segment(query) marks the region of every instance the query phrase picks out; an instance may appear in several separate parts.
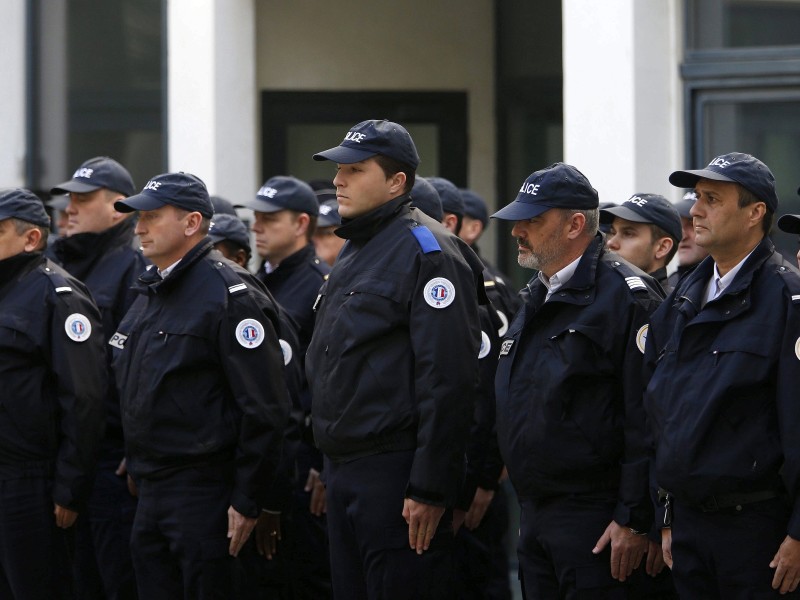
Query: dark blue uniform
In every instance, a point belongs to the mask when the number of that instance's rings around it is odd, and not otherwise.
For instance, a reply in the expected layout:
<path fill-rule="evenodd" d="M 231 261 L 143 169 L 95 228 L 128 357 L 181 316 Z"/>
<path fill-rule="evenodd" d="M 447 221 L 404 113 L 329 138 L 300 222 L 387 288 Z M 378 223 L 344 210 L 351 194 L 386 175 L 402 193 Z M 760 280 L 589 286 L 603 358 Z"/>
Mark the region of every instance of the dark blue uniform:
<path fill-rule="evenodd" d="M 401 196 L 344 224 L 336 234 L 348 239 L 320 295 L 315 333 L 307 354 L 307 370 L 312 388 L 314 437 L 325 455 L 334 596 L 343 598 L 444 597 L 454 594 L 450 579 L 452 535 L 449 512 L 441 520 L 430 549 L 420 556 L 409 548 L 408 527 L 402 517 L 404 497 L 437 506 L 454 507 L 462 483 L 465 447 L 473 411 L 480 336 L 476 290 L 482 283 L 480 262 L 459 240 L 417 209 L 409 208 L 409 196 Z"/>
<path fill-rule="evenodd" d="M 67 549 L 62 530 L 57 529 L 53 515 L 54 503 L 78 513 L 84 511 L 93 479 L 97 448 L 103 432 L 104 418 L 103 402 L 107 384 L 100 316 L 86 288 L 60 268 L 37 253 L 15 255 L 0 262 L 0 432 L 0 598 L 58 598 L 69 593 L 69 582 L 66 570 Z"/>
<path fill-rule="evenodd" d="M 526 595 L 533 598 L 578 597 L 603 597 L 620 584 L 610 577 L 609 548 L 596 557 L 591 551 L 611 520 L 640 531 L 649 531 L 653 515 L 648 490 L 649 445 L 642 402 L 642 361 L 647 318 L 661 300 L 660 289 L 650 277 L 605 249 L 602 234 L 597 235 L 583 254 L 572 277 L 545 302 L 546 288 L 537 276 L 528 285 L 528 293 L 501 346 L 496 382 L 498 435 L 501 451 L 521 504 L 520 575 Z"/>
<path fill-rule="evenodd" d="M 800 404 L 797 400 L 797 386 L 800 375 L 800 274 L 776 252 L 768 237 L 763 239 L 722 294 L 701 308 L 714 263 L 710 256 L 683 278 L 651 320 L 646 350 L 647 388 L 644 401 L 657 440 L 656 481 L 673 495 L 672 546 L 674 580 L 682 598 L 734 598 L 771 597 L 772 570 L 768 565 L 787 534 L 800 540 L 800 492 Z"/>
<path fill-rule="evenodd" d="M 227 511 L 229 505 L 246 517 L 257 517 L 263 507 L 270 507 L 270 490 L 276 471 L 289 405 L 283 374 L 283 362 L 276 332 L 278 322 L 274 304 L 250 274 L 221 257 L 207 237 L 187 253 L 163 281 L 154 267 L 141 276 L 136 287 L 140 295 L 109 342 L 115 349 L 114 369 L 120 394 L 128 467 L 139 487 L 139 503 L 133 529 L 132 550 L 140 595 L 149 598 L 206 597 L 230 594 L 231 558 L 228 554 Z"/>
<path fill-rule="evenodd" d="M 106 397 L 106 429 L 88 509 L 79 519 L 76 525 L 75 573 L 76 594 L 87 600 L 93 597 L 114 599 L 136 598 L 135 581 L 129 548 L 131 529 L 137 501 L 128 491 L 126 475 L 116 475 L 116 471 L 124 456 L 124 446 L 118 396 L 115 386 L 110 385 Z M 50 248 L 56 262 L 88 286 L 100 311 L 106 342 L 111 337 L 136 296 L 131 286 L 144 269 L 146 262 L 142 255 L 132 247 L 135 223 L 133 219 L 127 219 L 101 233 L 81 233 L 57 239 Z M 109 369 L 113 347 L 106 345 Z"/>

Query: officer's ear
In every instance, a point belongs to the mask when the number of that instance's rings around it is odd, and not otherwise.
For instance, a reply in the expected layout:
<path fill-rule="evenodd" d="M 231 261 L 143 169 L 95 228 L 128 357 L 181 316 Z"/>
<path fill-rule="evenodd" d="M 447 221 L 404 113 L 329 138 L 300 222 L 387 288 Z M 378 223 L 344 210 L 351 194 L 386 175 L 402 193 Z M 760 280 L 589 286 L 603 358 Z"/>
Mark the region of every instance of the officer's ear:
<path fill-rule="evenodd" d="M 406 182 L 406 174 L 403 172 L 397 172 L 389 177 L 388 180 L 390 187 L 389 192 L 392 194 L 400 193 L 404 190 Z"/>
<path fill-rule="evenodd" d="M 654 255 L 655 259 L 660 259 L 668 256 L 673 247 L 675 243 L 671 237 L 662 237 L 656 241 L 655 247 L 655 251 Z"/>
<path fill-rule="evenodd" d="M 762 227 L 761 223 L 765 217 L 767 211 L 765 202 L 758 201 L 748 205 L 744 208 L 748 211 L 748 220 L 751 227 L 756 227 L 760 228 Z"/>
<path fill-rule="evenodd" d="M 42 232 L 38 227 L 34 227 L 27 230 L 23 235 L 25 243 L 24 248 L 24 252 L 33 252 L 39 250 L 42 238 Z"/>
<path fill-rule="evenodd" d="M 195 211 L 189 212 L 186 216 L 186 223 L 184 233 L 186 237 L 191 237 L 200 231 L 201 226 L 203 221 L 203 217 L 201 213 Z"/>
<path fill-rule="evenodd" d="M 584 214 L 580 212 L 574 212 L 568 216 L 567 221 L 568 226 L 567 231 L 567 238 L 571 240 L 577 239 L 579 237 L 584 233 L 586 222 L 586 218 Z"/>

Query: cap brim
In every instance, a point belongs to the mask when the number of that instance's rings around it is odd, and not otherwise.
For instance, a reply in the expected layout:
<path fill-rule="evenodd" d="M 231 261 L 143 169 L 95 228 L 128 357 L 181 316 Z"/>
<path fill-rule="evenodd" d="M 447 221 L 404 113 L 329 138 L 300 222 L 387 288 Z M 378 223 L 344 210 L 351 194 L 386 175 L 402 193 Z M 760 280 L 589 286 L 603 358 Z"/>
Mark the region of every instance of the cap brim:
<path fill-rule="evenodd" d="M 800 234 L 800 215 L 794 215 L 788 214 L 780 217 L 777 222 L 778 228 L 787 233 L 794 234 Z"/>
<path fill-rule="evenodd" d="M 259 198 L 243 200 L 242 202 L 234 204 L 234 208 L 245 208 L 260 212 L 269 213 L 277 212 L 282 210 L 286 210 L 286 207 L 281 206 Z"/>
<path fill-rule="evenodd" d="M 674 187 L 689 188 L 694 188 L 698 180 L 702 178 L 719 181 L 732 182 L 736 181 L 719 173 L 706 169 L 700 170 L 674 171 L 669 177 L 669 181 Z"/>
<path fill-rule="evenodd" d="M 333 148 L 314 154 L 313 159 L 317 161 L 327 160 L 341 164 L 350 164 L 360 162 L 376 155 L 377 153 L 373 151 L 361 150 L 342 146 L 338 146 Z"/>
<path fill-rule="evenodd" d="M 319 216 L 317 223 L 317 227 L 324 227 L 337 226 L 342 225 L 340 221 L 333 219 L 328 219 L 327 217 Z"/>
<path fill-rule="evenodd" d="M 118 212 L 128 213 L 129 212 L 154 210 L 162 207 L 166 205 L 166 203 L 146 194 L 138 194 L 125 199 L 115 202 L 114 207 Z"/>
<path fill-rule="evenodd" d="M 651 222 L 628 207 L 622 206 L 615 206 L 615 207 L 604 209 L 600 209 L 600 222 L 604 224 L 608 224 L 612 223 L 615 217 L 621 218 L 632 222 L 643 223 Z"/>
<path fill-rule="evenodd" d="M 504 208 L 491 215 L 491 218 L 495 218 L 503 220 L 518 221 L 530 219 L 539 216 L 551 208 L 550 206 L 546 206 L 539 204 L 532 204 L 520 202 L 515 200 Z"/>
<path fill-rule="evenodd" d="M 46 207 L 47 206 L 53 209 L 62 211 L 66 209 L 69 204 L 70 200 L 67 198 L 62 196 L 53 198 L 46 203 Z"/>
<path fill-rule="evenodd" d="M 77 193 L 87 193 L 102 188 L 98 185 L 93 185 L 81 182 L 70 180 L 51 188 L 50 193 L 54 195 L 61 194 L 67 194 L 72 192 Z"/>

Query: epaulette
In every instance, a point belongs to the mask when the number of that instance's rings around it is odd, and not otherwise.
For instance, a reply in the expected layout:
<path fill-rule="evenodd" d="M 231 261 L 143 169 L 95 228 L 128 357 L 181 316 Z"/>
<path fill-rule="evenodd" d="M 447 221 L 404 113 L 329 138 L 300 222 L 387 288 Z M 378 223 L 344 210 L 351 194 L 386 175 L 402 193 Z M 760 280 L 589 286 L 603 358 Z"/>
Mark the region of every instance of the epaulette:
<path fill-rule="evenodd" d="M 636 271 L 628 264 L 618 260 L 613 259 L 608 261 L 609 266 L 623 277 L 627 285 L 632 292 L 649 294 L 649 288 L 641 277 L 641 273 Z"/>
<path fill-rule="evenodd" d="M 485 278 L 484 283 L 484 287 L 487 288 L 491 288 L 496 287 L 497 283 L 494 279 L 490 279 L 486 280 Z"/>
<path fill-rule="evenodd" d="M 416 239 L 420 247 L 425 254 L 433 252 L 441 251 L 441 247 L 432 232 L 427 226 L 421 225 L 415 221 L 412 220 L 407 222 L 408 227 Z"/>
<path fill-rule="evenodd" d="M 792 303 L 796 305 L 800 303 L 800 274 L 784 265 L 778 265 L 776 271 L 780 276 L 790 295 Z"/>
<path fill-rule="evenodd" d="M 236 273 L 231 266 L 221 261 L 213 261 L 212 265 L 224 281 L 230 295 L 235 296 L 242 294 L 247 293 L 248 287 Z"/>
<path fill-rule="evenodd" d="M 46 264 L 42 269 L 49 279 L 49 281 L 53 284 L 56 294 L 69 294 L 73 293 L 73 289 L 65 277 L 60 273 L 55 271 Z"/>
<path fill-rule="evenodd" d="M 310 263 L 311 267 L 316 271 L 326 280 L 329 272 L 328 265 L 322 262 L 319 258 L 315 256 Z"/>

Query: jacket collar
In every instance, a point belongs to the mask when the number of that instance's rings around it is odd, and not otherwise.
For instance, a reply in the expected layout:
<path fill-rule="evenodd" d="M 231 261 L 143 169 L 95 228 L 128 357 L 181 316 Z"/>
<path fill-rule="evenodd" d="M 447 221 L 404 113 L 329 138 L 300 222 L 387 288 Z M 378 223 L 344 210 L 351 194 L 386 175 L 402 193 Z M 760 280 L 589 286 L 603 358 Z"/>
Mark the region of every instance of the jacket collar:
<path fill-rule="evenodd" d="M 315 250 L 313 245 L 309 243 L 299 250 L 295 252 L 279 263 L 277 267 L 271 272 L 266 274 L 267 278 L 274 273 L 294 270 L 297 266 L 312 259 L 315 253 Z M 260 272 L 264 273 L 264 262 L 261 263 Z"/>
<path fill-rule="evenodd" d="M 372 238 L 390 222 L 404 212 L 409 212 L 410 195 L 403 194 L 376 208 L 369 212 L 352 219 L 342 219 L 342 225 L 335 232 L 337 236 L 350 240 L 366 240 Z"/>
<path fill-rule="evenodd" d="M 210 252 L 213 248 L 213 241 L 206 236 L 184 255 L 179 262 L 169 274 L 166 279 L 162 279 L 155 266 L 152 266 L 141 275 L 139 276 L 137 288 L 141 291 L 145 293 L 148 289 L 157 292 L 168 290 L 176 284 L 183 274 Z"/>
<path fill-rule="evenodd" d="M 38 252 L 27 253 L 23 252 L 0 261 L 0 299 L 4 296 L 19 279 L 46 261 L 42 253 Z"/>

